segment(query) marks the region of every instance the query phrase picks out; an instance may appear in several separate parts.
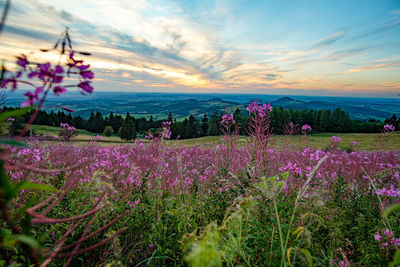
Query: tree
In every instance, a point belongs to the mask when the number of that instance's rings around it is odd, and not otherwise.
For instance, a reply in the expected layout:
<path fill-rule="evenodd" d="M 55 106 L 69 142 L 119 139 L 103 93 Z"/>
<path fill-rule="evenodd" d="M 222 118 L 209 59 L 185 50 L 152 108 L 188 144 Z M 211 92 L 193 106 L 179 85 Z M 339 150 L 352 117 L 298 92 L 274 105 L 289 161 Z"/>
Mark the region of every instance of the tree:
<path fill-rule="evenodd" d="M 173 121 L 173 117 L 172 112 L 169 112 L 167 119 L 167 121 L 173 122 L 171 121 Z"/>
<path fill-rule="evenodd" d="M 220 120 L 218 114 L 218 112 L 215 112 L 210 119 L 209 124 L 209 126 L 207 131 L 207 135 L 216 136 L 214 135 L 219 135 L 220 131 L 219 126 L 220 128 Z"/>
<path fill-rule="evenodd" d="M 136 138 L 136 132 L 134 123 L 132 119 L 129 114 L 128 112 L 123 123 L 118 132 L 118 136 L 119 135 L 121 139 L 128 141 L 129 141 Z"/>
<path fill-rule="evenodd" d="M 103 118 L 103 117 L 100 112 L 96 112 L 95 118 L 94 121 L 94 132 L 99 133 L 101 133 L 105 127 L 105 122 Z"/>
<path fill-rule="evenodd" d="M 191 114 L 188 119 L 185 128 L 185 138 L 192 138 L 197 137 L 197 134 L 198 122 L 195 117 Z"/>
<path fill-rule="evenodd" d="M 111 112 L 108 119 L 109 125 L 113 128 L 114 132 L 118 132 L 118 131 L 122 125 L 124 121 L 121 115 L 114 115 L 113 112 Z"/>
<path fill-rule="evenodd" d="M 209 126 L 208 121 L 207 114 L 205 113 L 200 126 L 201 130 L 201 135 L 204 136 L 208 133 L 207 132 Z"/>
<path fill-rule="evenodd" d="M 91 113 L 91 114 L 88 120 L 86 129 L 91 132 L 94 132 L 95 124 L 95 115 L 93 111 L 93 109 Z"/>
<path fill-rule="evenodd" d="M 103 133 L 105 136 L 110 137 L 114 132 L 113 128 L 109 125 L 107 125 L 104 130 Z"/>

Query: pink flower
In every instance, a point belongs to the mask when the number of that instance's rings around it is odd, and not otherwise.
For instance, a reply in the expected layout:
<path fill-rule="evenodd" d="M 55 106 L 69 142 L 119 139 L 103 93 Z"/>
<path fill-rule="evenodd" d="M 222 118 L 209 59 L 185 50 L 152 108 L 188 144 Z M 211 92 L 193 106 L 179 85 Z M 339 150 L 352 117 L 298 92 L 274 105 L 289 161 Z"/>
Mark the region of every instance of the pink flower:
<path fill-rule="evenodd" d="M 26 69 L 26 65 L 29 63 L 25 55 L 23 53 L 21 56 L 17 57 L 18 61 L 17 59 L 17 65 L 21 66 L 22 68 Z"/>
<path fill-rule="evenodd" d="M 395 127 L 394 126 L 390 124 L 386 124 L 385 126 L 384 124 L 384 130 L 389 132 L 390 131 L 394 131 L 395 129 Z"/>
<path fill-rule="evenodd" d="M 233 114 L 228 114 L 230 115 L 225 114 L 220 118 L 222 119 L 221 122 L 223 124 L 235 124 L 235 122 Z"/>
<path fill-rule="evenodd" d="M 68 90 L 63 87 L 59 86 L 55 86 L 53 89 L 54 94 L 58 96 L 61 94 L 63 94 L 67 92 L 67 91 Z"/>
<path fill-rule="evenodd" d="M 375 236 L 374 234 L 374 238 L 379 242 L 381 241 L 382 237 L 379 233 L 379 231 Z"/>
<path fill-rule="evenodd" d="M 384 229 L 386 230 L 383 232 L 386 236 L 387 238 L 391 238 L 394 234 L 393 232 L 388 229 Z"/>
<path fill-rule="evenodd" d="M 331 142 L 335 144 L 335 143 L 339 143 L 341 139 L 339 138 L 341 137 L 333 136 L 332 135 Z"/>
<path fill-rule="evenodd" d="M 23 107 L 32 106 L 36 103 L 35 102 L 39 100 L 39 94 L 43 92 L 43 87 L 37 87 L 34 93 L 30 92 L 27 92 L 23 95 L 29 98 L 20 105 Z"/>
<path fill-rule="evenodd" d="M 81 82 L 78 86 L 80 88 L 84 91 L 88 93 L 92 93 L 93 92 L 93 88 L 90 84 L 90 81 L 85 81 Z"/>
<path fill-rule="evenodd" d="M 258 114 L 257 115 L 262 118 L 263 117 L 269 112 L 272 110 L 272 106 L 270 104 L 266 104 L 260 105 L 256 102 L 252 102 L 247 108 L 247 109 L 250 113 Z"/>
<path fill-rule="evenodd" d="M 91 71 L 82 71 L 80 74 L 83 79 L 93 79 L 94 77 L 94 73 Z"/>
<path fill-rule="evenodd" d="M 310 125 L 306 124 L 304 124 L 301 129 L 304 131 L 311 131 L 312 129 Z"/>

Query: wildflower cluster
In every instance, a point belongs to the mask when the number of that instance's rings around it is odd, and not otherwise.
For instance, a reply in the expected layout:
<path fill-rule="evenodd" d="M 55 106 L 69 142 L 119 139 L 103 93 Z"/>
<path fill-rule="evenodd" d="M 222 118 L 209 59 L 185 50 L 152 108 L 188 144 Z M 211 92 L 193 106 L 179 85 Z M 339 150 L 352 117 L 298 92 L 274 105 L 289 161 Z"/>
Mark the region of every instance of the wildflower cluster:
<path fill-rule="evenodd" d="M 309 133 L 312 129 L 310 125 L 306 124 L 304 124 L 301 128 L 303 135 L 307 135 L 307 133 Z"/>
<path fill-rule="evenodd" d="M 389 230 L 390 229 L 385 229 L 384 231 L 380 231 L 375 235 L 374 236 L 375 239 L 378 243 L 381 248 L 395 248 L 400 247 L 400 238 L 394 238 L 394 232 Z"/>
<path fill-rule="evenodd" d="M 377 192 L 378 195 L 383 196 L 396 198 L 400 198 L 400 188 L 396 188 L 393 184 L 389 186 L 391 187 L 390 188 L 386 188 L 378 189 Z"/>
<path fill-rule="evenodd" d="M 62 139 L 65 142 L 69 142 L 73 136 L 77 134 L 76 128 L 72 126 L 71 126 L 67 123 L 60 123 L 61 131 L 60 129 L 59 135 Z"/>
<path fill-rule="evenodd" d="M 172 133 L 170 128 L 172 123 L 170 121 L 166 121 L 161 124 L 162 128 L 158 135 L 159 136 L 154 136 L 153 133 L 149 132 L 148 133 L 145 137 L 146 139 L 150 139 L 156 141 L 161 140 L 165 140 L 170 139 Z"/>
<path fill-rule="evenodd" d="M 271 112 L 272 108 L 273 107 L 269 104 L 261 104 L 263 105 L 256 103 L 258 102 L 252 102 L 247 108 L 247 109 L 249 112 L 250 113 L 258 115 L 259 117 L 263 117 L 266 116 L 267 113 Z"/>
<path fill-rule="evenodd" d="M 170 129 L 171 127 L 171 121 L 166 121 L 162 123 L 162 130 L 160 134 L 160 138 L 166 140 L 166 139 L 170 139 L 172 133 Z"/>
<path fill-rule="evenodd" d="M 336 144 L 340 143 L 340 139 L 341 141 L 340 137 L 334 136 L 332 136 L 331 141 L 331 143 Z"/>
<path fill-rule="evenodd" d="M 224 124 L 231 125 L 235 124 L 235 122 L 233 114 L 224 114 L 223 116 L 222 114 L 221 120 L 221 124 Z"/>
<path fill-rule="evenodd" d="M 91 55 L 85 52 L 77 52 L 73 50 L 70 40 L 69 34 L 66 29 L 59 41 L 58 40 L 53 49 L 41 49 L 42 53 L 47 51 L 60 49 L 59 53 L 61 57 L 59 63 L 44 62 L 46 63 L 37 63 L 29 60 L 27 56 L 23 54 L 17 57 L 16 65 L 18 66 L 17 72 L 13 73 L 6 70 L 2 85 L 3 87 L 10 86 L 12 90 L 18 89 L 19 84 L 29 85 L 35 89 L 25 93 L 26 100 L 22 103 L 22 107 L 33 106 L 39 101 L 41 106 L 48 94 L 51 90 L 56 96 L 66 93 L 68 87 L 75 87 L 81 90 L 81 94 L 88 93 L 93 93 L 93 88 L 90 81 L 94 78 L 94 74 L 90 69 L 90 64 L 84 64 L 84 61 L 75 57 L 75 53 L 79 53 L 85 55 Z M 72 75 L 77 75 L 78 84 L 62 85 L 64 79 Z M 23 79 L 25 76 L 26 80 Z"/>
<path fill-rule="evenodd" d="M 395 127 L 394 126 L 390 124 L 386 124 L 385 126 L 384 124 L 384 131 L 388 132 L 392 132 L 395 131 Z"/>

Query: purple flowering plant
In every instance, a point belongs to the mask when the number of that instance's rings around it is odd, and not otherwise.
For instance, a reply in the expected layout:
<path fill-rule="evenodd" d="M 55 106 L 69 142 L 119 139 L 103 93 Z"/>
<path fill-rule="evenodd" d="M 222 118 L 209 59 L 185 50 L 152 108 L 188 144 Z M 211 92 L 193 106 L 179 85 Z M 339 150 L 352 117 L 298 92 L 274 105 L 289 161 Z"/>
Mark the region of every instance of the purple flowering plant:
<path fill-rule="evenodd" d="M 66 177 L 59 190 L 39 180 L 28 179 L 31 175 L 58 174 L 62 177 L 67 172 L 77 171 L 87 161 L 88 157 L 75 157 L 73 162 L 69 162 L 62 156 L 63 162 L 55 165 L 45 163 L 48 157 L 40 155 L 39 142 L 33 140 L 29 143 L 1 139 L 1 144 L 10 146 L 1 148 L 0 159 L 0 210 L 2 217 L 2 226 L 0 247 L 5 264 L 9 265 L 14 262 L 10 253 L 3 254 L 5 248 L 4 244 L 8 243 L 12 251 L 26 257 L 20 257 L 18 261 L 24 265 L 47 266 L 57 257 L 65 257 L 64 266 L 70 265 L 75 255 L 92 250 L 105 244 L 126 229 L 121 228 L 106 238 L 98 240 L 92 246 L 82 248 L 82 242 L 98 235 L 123 217 L 126 212 L 118 216 L 110 222 L 89 235 L 89 231 L 93 228 L 95 218 L 105 206 L 103 202 L 110 196 L 110 189 L 105 185 L 98 187 L 99 195 L 85 204 L 85 209 L 78 215 L 67 215 L 63 214 L 61 218 L 51 212 L 66 196 L 78 186 L 77 177 Z M 17 140 L 21 139 L 34 121 L 40 109 L 44 107 L 45 98 L 51 93 L 57 96 L 65 94 L 69 88 L 75 87 L 83 94 L 94 92 L 90 81 L 95 77 L 88 64 L 76 57 L 77 54 L 84 55 L 90 55 L 89 53 L 77 51 L 73 49 L 68 29 L 66 29 L 52 49 L 41 49 L 45 53 L 53 50 L 60 54 L 58 63 L 48 62 L 41 63 L 32 61 L 25 55 L 18 56 L 16 63 L 17 68 L 14 72 L 3 67 L 1 78 L 1 86 L 4 90 L 8 89 L 15 90 L 24 86 L 29 86 L 33 89 L 23 94 L 26 98 L 21 109 L 2 112 L 0 116 L 0 122 L 14 123 L 14 117 L 22 116 L 34 108 L 35 110 Z M 40 229 L 46 229 L 44 225 L 61 225 L 70 224 L 63 233 L 56 238 L 53 234 L 51 239 L 44 247 L 35 239 L 31 229 L 36 225 L 42 225 Z M 44 192 L 36 205 L 32 201 L 28 207 L 23 207 L 24 199 L 20 197 L 36 190 Z M 63 141 L 69 141 L 76 129 L 66 123 L 60 123 Z M 77 84 L 64 84 L 65 79 L 73 76 L 77 77 Z M 67 245 L 64 244 L 70 237 L 80 235 L 79 239 Z M 18 152 L 17 146 L 28 147 Z M 79 227 L 84 229 L 82 233 L 75 232 Z M 17 176 L 8 175 L 13 171 L 17 171 Z M 67 108 L 60 107 L 67 111 L 73 111 Z M 14 160 L 16 153 L 19 160 Z M 27 155 L 26 162 L 22 163 Z M 46 194 L 52 192 L 51 196 Z"/>
<path fill-rule="evenodd" d="M 26 100 L 20 105 L 23 107 L 35 107 L 35 111 L 23 131 L 21 132 L 20 137 L 26 132 L 35 119 L 40 109 L 44 107 L 44 101 L 51 91 L 54 95 L 59 96 L 66 93 L 69 90 L 66 88 L 77 88 L 83 94 L 94 92 L 91 84 L 94 74 L 90 68 L 90 64 L 87 64 L 81 59 L 76 56 L 77 54 L 84 55 L 90 55 L 90 53 L 78 51 L 73 49 L 70 35 L 67 27 L 63 32 L 61 36 L 51 49 L 41 49 L 41 52 L 46 53 L 53 51 L 60 54 L 58 62 L 47 62 L 41 63 L 32 61 L 24 54 L 17 56 L 16 65 L 17 67 L 15 71 L 4 69 L 3 74 L 2 87 L 14 90 L 23 86 L 29 86 L 33 89 L 25 93 Z M 66 78 L 76 77 L 77 83 L 71 84 L 63 84 Z M 71 111 L 71 109 L 60 107 L 67 111 Z"/>

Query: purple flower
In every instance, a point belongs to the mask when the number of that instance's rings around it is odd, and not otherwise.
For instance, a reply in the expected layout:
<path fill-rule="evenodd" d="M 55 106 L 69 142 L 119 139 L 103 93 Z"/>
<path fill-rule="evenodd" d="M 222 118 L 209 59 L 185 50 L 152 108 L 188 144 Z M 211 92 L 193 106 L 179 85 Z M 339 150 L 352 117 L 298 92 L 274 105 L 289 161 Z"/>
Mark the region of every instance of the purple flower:
<path fill-rule="evenodd" d="M 17 59 L 17 65 L 21 66 L 22 68 L 26 69 L 26 65 L 29 63 L 25 55 L 23 53 L 21 56 L 17 57 L 18 61 Z"/>
<path fill-rule="evenodd" d="M 354 146 L 358 145 L 358 142 L 354 141 L 352 141 L 352 143 Z"/>
<path fill-rule="evenodd" d="M 86 65 L 83 65 L 77 66 L 78 69 L 82 71 L 83 71 L 89 68 L 90 66 L 90 64 Z"/>
<path fill-rule="evenodd" d="M 63 75 L 56 75 L 62 73 L 63 73 L 63 69 L 61 66 L 57 65 L 54 70 L 51 69 L 51 65 L 50 63 L 47 63 L 43 64 L 38 64 L 37 67 L 37 71 L 33 71 L 28 74 L 28 78 L 33 79 L 31 78 L 37 77 L 43 81 L 47 81 L 46 77 L 47 78 L 51 79 L 53 83 L 61 83 L 63 79 Z"/>
<path fill-rule="evenodd" d="M 386 124 L 385 126 L 384 124 L 384 130 L 388 132 L 390 131 L 394 131 L 395 129 L 395 127 L 394 126 L 390 124 Z"/>
<path fill-rule="evenodd" d="M 54 94 L 58 96 L 61 94 L 63 94 L 67 92 L 67 91 L 68 90 L 63 87 L 59 86 L 55 86 L 53 89 Z"/>
<path fill-rule="evenodd" d="M 382 237 L 379 232 L 375 235 L 374 234 L 374 238 L 379 242 L 381 241 Z"/>
<path fill-rule="evenodd" d="M 252 102 L 247 108 L 250 114 L 251 113 L 257 114 L 260 117 L 264 117 L 266 114 L 266 112 L 270 112 L 272 110 L 272 106 L 270 104 L 266 104 L 260 105 L 256 102 Z"/>
<path fill-rule="evenodd" d="M 80 74 L 83 79 L 93 79 L 94 77 L 94 73 L 91 71 L 82 71 Z"/>
<path fill-rule="evenodd" d="M 388 242 L 386 242 L 379 245 L 382 247 L 388 247 L 389 246 Z"/>
<path fill-rule="evenodd" d="M 29 98 L 20 105 L 23 107 L 32 106 L 36 103 L 35 102 L 39 100 L 39 94 L 43 92 L 43 87 L 37 87 L 34 93 L 30 92 L 27 92 L 23 95 Z"/>
<path fill-rule="evenodd" d="M 2 83 L 2 87 L 8 86 L 6 85 L 9 83 L 13 84 L 12 85 L 12 90 L 18 89 L 17 88 L 17 80 L 15 78 L 12 78 L 8 79 L 4 79 Z"/>
<path fill-rule="evenodd" d="M 90 81 L 85 81 L 81 82 L 78 86 L 80 88 L 84 91 L 88 93 L 92 93 L 93 92 L 93 88 L 90 84 Z"/>
<path fill-rule="evenodd" d="M 391 238 L 391 243 L 396 246 L 400 246 L 400 238 L 393 238 L 392 240 Z"/>
<path fill-rule="evenodd" d="M 331 141 L 331 142 L 335 144 L 335 143 L 339 143 L 340 141 L 340 137 L 334 136 L 332 136 Z"/>
<path fill-rule="evenodd" d="M 304 124 L 301 129 L 304 131 L 311 131 L 312 129 L 310 125 L 306 124 Z"/>
<path fill-rule="evenodd" d="M 228 114 L 230 115 L 225 114 L 220 118 L 222 119 L 221 122 L 223 124 L 235 124 L 235 122 L 233 114 Z"/>
<path fill-rule="evenodd" d="M 15 118 L 11 117 L 7 119 L 7 122 L 14 122 L 15 120 Z"/>
<path fill-rule="evenodd" d="M 50 72 L 49 71 L 51 65 L 50 63 L 47 63 L 43 64 L 38 64 L 38 68 L 39 68 L 41 72 L 46 74 Z"/>
<path fill-rule="evenodd" d="M 393 237 L 394 233 L 388 229 L 384 229 L 386 230 L 383 232 L 386 236 L 388 238 L 389 238 Z"/>
<path fill-rule="evenodd" d="M 63 73 L 63 68 L 59 65 L 58 64 L 55 68 L 54 74 L 55 72 L 56 74 L 59 73 Z"/>

